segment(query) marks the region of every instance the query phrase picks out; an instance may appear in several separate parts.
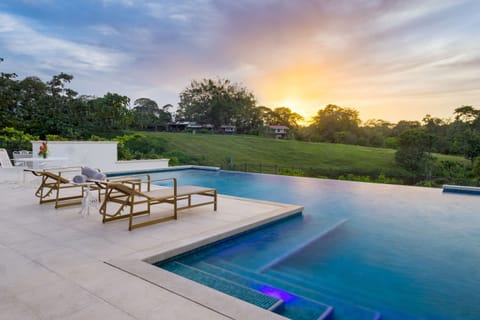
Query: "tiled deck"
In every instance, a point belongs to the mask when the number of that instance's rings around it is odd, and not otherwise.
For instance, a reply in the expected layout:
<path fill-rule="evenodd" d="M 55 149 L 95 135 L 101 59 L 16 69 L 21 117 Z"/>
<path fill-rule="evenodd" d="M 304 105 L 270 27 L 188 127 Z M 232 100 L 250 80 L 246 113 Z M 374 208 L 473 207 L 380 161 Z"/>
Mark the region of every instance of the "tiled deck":
<path fill-rule="evenodd" d="M 79 215 L 80 206 L 54 209 L 53 204 L 38 205 L 38 199 L 34 195 L 35 186 L 31 184 L 0 183 L 0 191 L 2 202 L 0 209 L 0 319 L 162 319 L 285 319 L 277 315 L 154 267 L 143 261 L 167 257 L 196 246 L 196 243 L 206 243 L 279 217 L 301 211 L 302 207 L 220 196 L 218 212 L 214 212 L 210 206 L 194 208 L 180 212 L 178 220 L 150 226 L 129 232 L 127 228 L 127 221 L 118 221 L 102 224 L 100 215 L 92 209 L 90 216 Z"/>

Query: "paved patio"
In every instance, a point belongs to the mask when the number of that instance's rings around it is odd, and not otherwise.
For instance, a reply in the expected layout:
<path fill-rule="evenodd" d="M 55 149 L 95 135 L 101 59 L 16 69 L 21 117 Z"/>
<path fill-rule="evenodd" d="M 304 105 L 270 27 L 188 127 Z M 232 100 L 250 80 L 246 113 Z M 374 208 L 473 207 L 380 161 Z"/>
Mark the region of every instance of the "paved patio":
<path fill-rule="evenodd" d="M 12 182 L 2 182 L 0 186 L 2 202 L 0 209 L 0 319 L 114 319 L 118 320 L 129 319 L 285 319 L 280 316 L 157 268 L 145 262 L 168 257 L 216 239 L 301 211 L 302 207 L 296 206 L 256 201 L 220 195 L 218 211 L 214 212 L 211 206 L 193 208 L 178 213 L 180 219 L 146 227 L 129 232 L 126 221 L 118 221 L 102 224 L 100 215 L 94 209 L 89 216 L 79 215 L 80 206 L 76 206 L 54 209 L 53 204 L 38 205 L 38 200 L 34 195 L 35 183 L 19 184 Z"/>

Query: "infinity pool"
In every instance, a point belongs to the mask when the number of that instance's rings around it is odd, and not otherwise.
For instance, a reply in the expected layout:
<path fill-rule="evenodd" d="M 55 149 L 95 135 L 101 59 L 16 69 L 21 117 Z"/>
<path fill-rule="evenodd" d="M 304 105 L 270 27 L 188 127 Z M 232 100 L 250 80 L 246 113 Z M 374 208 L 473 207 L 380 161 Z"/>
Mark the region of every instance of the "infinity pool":
<path fill-rule="evenodd" d="M 154 178 L 176 176 L 180 185 L 190 184 L 214 187 L 222 194 L 303 205 L 305 209 L 302 215 L 298 215 L 227 240 L 158 265 L 168 270 L 176 268 L 172 264 L 195 271 L 186 273 L 207 275 L 212 274 L 271 297 L 282 299 L 285 305 L 275 312 L 294 319 L 480 319 L 480 196 L 448 194 L 436 189 L 294 177 L 241 173 L 224 171 L 184 170 L 155 173 Z"/>

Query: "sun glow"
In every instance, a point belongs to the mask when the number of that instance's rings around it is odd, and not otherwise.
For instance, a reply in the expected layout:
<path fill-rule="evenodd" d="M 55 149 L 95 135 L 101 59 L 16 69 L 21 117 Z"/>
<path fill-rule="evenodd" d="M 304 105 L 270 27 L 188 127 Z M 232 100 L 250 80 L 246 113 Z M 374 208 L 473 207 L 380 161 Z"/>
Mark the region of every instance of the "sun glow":
<path fill-rule="evenodd" d="M 317 63 L 311 63 L 306 59 L 299 59 L 300 62 L 293 62 L 278 69 L 264 76 L 260 81 L 256 81 L 255 86 L 259 88 L 260 97 L 259 102 L 269 108 L 287 107 L 305 118 L 301 125 L 306 125 L 317 112 L 320 109 L 324 107 L 324 103 L 320 100 L 323 96 L 328 95 L 330 84 L 326 80 L 328 77 L 328 68 L 323 67 Z M 322 74 L 325 76 L 318 76 Z"/>

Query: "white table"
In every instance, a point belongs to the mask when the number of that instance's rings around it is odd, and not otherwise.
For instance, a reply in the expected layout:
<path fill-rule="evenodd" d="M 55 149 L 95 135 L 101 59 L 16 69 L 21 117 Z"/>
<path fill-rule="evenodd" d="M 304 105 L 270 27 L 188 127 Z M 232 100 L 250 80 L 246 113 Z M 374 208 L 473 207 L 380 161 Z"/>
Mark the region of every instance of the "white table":
<path fill-rule="evenodd" d="M 42 169 L 50 167 L 58 166 L 66 162 L 69 159 L 66 157 L 49 157 L 45 158 L 41 157 L 34 157 L 32 158 L 20 158 L 16 159 L 16 161 L 21 162 L 23 162 L 27 164 L 31 164 L 30 168 L 37 169 Z"/>
<path fill-rule="evenodd" d="M 96 184 L 92 182 L 83 182 L 85 183 L 80 183 L 77 185 L 81 185 L 86 188 L 84 196 L 82 200 L 82 207 L 80 211 L 78 213 L 82 215 L 82 216 L 86 216 L 90 214 L 90 208 L 93 207 L 97 209 L 99 209 L 99 200 L 97 196 L 93 194 L 91 190 L 90 191 L 90 186 Z"/>

